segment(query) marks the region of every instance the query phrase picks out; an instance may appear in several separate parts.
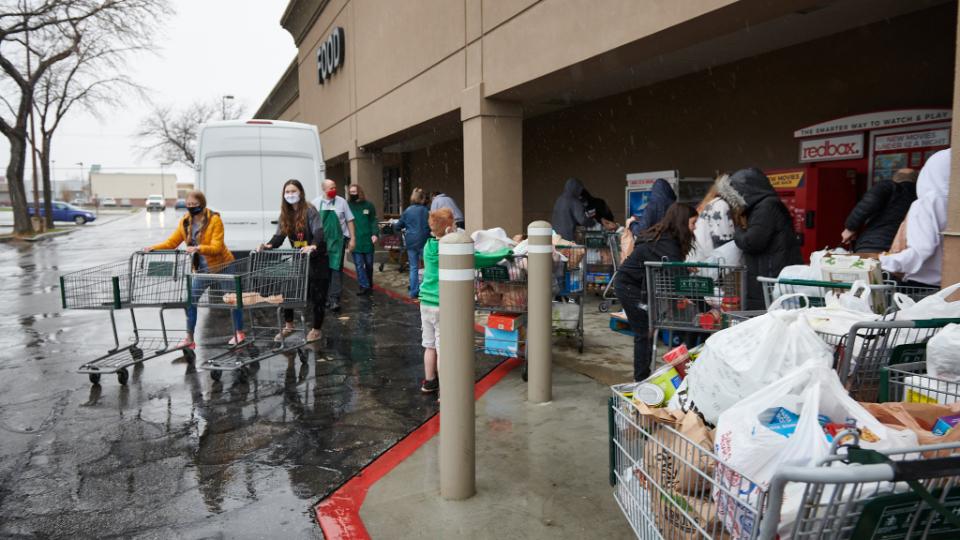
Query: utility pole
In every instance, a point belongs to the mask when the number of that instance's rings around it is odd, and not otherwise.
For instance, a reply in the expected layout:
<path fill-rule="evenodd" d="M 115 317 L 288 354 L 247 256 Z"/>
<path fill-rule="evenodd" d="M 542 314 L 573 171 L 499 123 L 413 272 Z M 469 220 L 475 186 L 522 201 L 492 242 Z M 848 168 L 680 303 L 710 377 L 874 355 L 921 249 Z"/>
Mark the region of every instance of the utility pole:
<path fill-rule="evenodd" d="M 221 97 L 222 113 L 222 120 L 226 120 L 226 105 L 225 107 L 226 100 L 233 100 L 235 96 L 231 95 L 225 95 Z"/>

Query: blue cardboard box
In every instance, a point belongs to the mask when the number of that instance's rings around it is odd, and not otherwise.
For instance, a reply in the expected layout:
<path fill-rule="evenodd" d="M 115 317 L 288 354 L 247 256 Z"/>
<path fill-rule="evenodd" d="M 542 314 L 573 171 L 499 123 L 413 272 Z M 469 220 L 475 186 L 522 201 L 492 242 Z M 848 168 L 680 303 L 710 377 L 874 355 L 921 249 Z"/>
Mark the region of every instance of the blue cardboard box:
<path fill-rule="evenodd" d="M 484 330 L 484 353 L 488 355 L 514 357 L 519 356 L 523 349 L 523 337 L 522 327 L 511 331 L 485 327 Z"/>

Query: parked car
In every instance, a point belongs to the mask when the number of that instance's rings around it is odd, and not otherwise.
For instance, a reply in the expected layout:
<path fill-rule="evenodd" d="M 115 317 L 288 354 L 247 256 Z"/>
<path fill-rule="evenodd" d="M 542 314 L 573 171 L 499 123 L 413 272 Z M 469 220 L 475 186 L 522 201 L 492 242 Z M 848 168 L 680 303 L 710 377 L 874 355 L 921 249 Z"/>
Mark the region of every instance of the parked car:
<path fill-rule="evenodd" d="M 165 210 L 165 202 L 164 198 L 160 195 L 150 195 L 146 201 L 146 208 L 148 211 L 155 210 L 161 211 Z"/>
<path fill-rule="evenodd" d="M 186 203 L 185 199 L 181 198 L 180 198 L 176 200 L 175 205 L 175 209 L 185 209 L 186 207 Z"/>
<path fill-rule="evenodd" d="M 53 221 L 66 222 L 73 222 L 79 225 L 83 225 L 96 219 L 96 216 L 92 213 L 62 201 L 52 201 Z M 30 205 L 27 210 L 32 217 L 34 214 L 34 206 Z M 40 215 L 45 217 L 45 209 L 41 204 L 40 211 Z"/>
<path fill-rule="evenodd" d="M 71 204 L 75 206 L 84 206 L 90 203 L 85 198 L 77 197 L 72 200 L 70 204 Z"/>
<path fill-rule="evenodd" d="M 100 205 L 106 207 L 115 207 L 117 204 L 115 199 L 111 197 L 105 197 L 100 199 Z"/>

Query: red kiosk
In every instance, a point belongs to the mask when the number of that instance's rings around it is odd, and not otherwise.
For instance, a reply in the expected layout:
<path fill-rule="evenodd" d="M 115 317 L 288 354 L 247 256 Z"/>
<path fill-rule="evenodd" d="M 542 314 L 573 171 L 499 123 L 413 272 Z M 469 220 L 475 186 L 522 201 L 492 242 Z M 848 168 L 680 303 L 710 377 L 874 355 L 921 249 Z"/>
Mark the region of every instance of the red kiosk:
<path fill-rule="evenodd" d="M 886 111 L 850 116 L 816 124 L 795 131 L 794 135 L 799 141 L 799 167 L 767 171 L 770 180 L 793 215 L 795 229 L 801 239 L 803 255 L 807 259 L 812 251 L 838 245 L 847 215 L 865 191 L 878 181 L 891 178 L 896 170 L 907 167 L 919 170 L 933 153 L 950 146 L 951 108 L 938 109 L 917 109 Z"/>

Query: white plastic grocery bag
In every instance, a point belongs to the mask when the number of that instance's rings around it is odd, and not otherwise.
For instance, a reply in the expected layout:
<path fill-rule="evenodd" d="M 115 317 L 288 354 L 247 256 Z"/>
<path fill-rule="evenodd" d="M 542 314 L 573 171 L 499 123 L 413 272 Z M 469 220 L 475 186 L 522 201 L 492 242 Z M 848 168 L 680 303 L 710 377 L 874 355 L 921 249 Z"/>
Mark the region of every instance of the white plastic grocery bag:
<path fill-rule="evenodd" d="M 714 486 L 713 495 L 726 528 L 737 538 L 748 538 L 752 532 L 744 528 L 742 505 L 737 499 L 755 501 L 759 487 L 766 488 L 778 468 L 785 465 L 814 466 L 830 453 L 830 445 L 818 418 L 822 414 L 837 423 L 855 422 L 864 433 L 860 441 L 861 447 L 882 450 L 915 446 L 918 440 L 912 431 L 887 428 L 848 395 L 835 371 L 814 361 L 793 371 L 772 384 L 747 397 L 725 411 L 719 419 L 715 436 L 715 451 L 723 464 L 725 474 L 718 475 L 719 488 Z M 770 411 L 781 407 L 800 414 L 795 430 L 788 438 L 766 426 Z M 796 515 L 796 508 L 783 507 L 782 515 Z M 744 490 L 743 478 L 753 482 Z M 799 500 L 794 498 L 784 504 L 798 504 Z"/>
<path fill-rule="evenodd" d="M 926 350 L 927 372 L 931 377 L 952 381 L 960 381 L 960 325 L 954 324 L 949 324 L 928 340 Z"/>
<path fill-rule="evenodd" d="M 826 307 L 842 307 L 854 311 L 866 313 L 873 313 L 872 296 L 872 291 L 869 285 L 864 281 L 858 280 L 853 282 L 849 290 L 837 296 L 827 294 L 826 300 Z"/>
<path fill-rule="evenodd" d="M 913 302 L 902 294 L 895 295 L 895 302 L 899 308 L 895 315 L 896 320 L 917 320 L 939 318 L 960 318 L 960 301 L 948 302 L 947 298 L 960 289 L 960 282 L 940 291 L 933 295 L 923 298 L 917 302 Z"/>
<path fill-rule="evenodd" d="M 785 374 L 811 360 L 829 368 L 833 359 L 833 351 L 812 329 L 803 314 L 803 310 L 777 310 L 748 320 L 714 334 L 706 341 L 703 351 L 690 369 L 686 378 L 689 398 L 710 424 L 716 423 L 721 413 L 744 397 L 779 379 Z"/>

